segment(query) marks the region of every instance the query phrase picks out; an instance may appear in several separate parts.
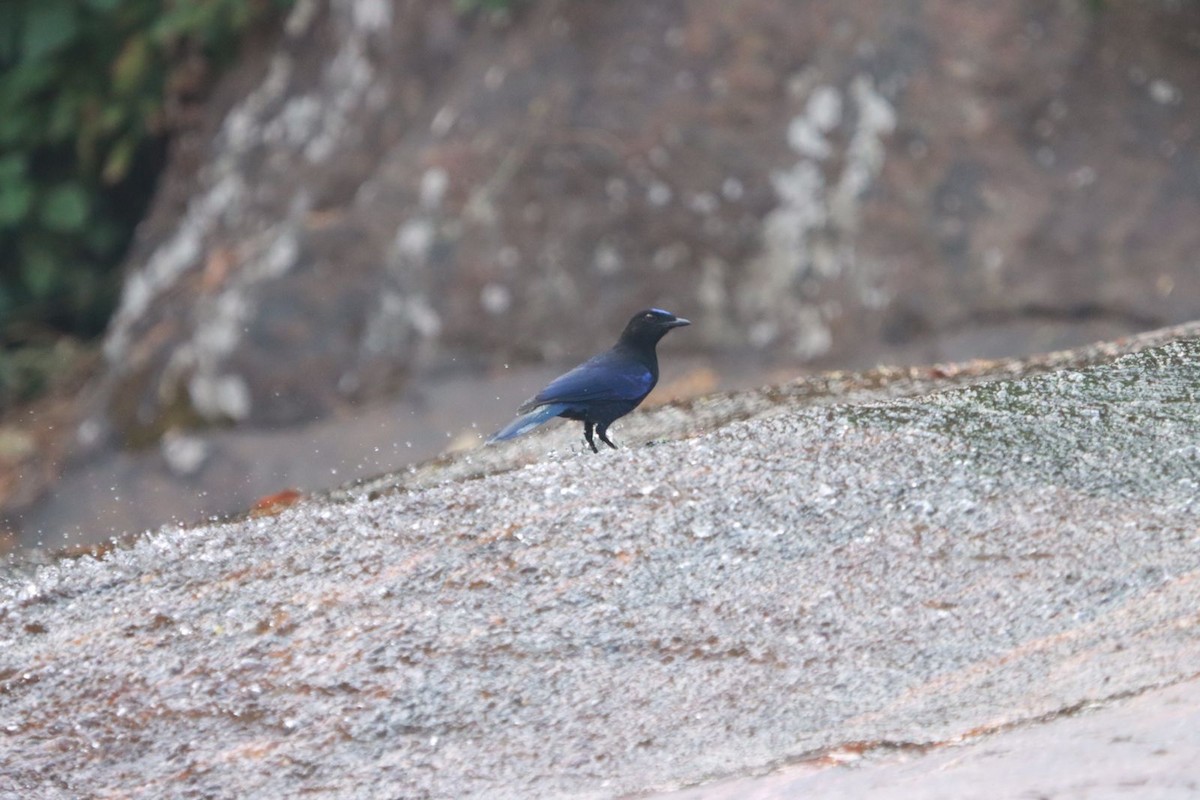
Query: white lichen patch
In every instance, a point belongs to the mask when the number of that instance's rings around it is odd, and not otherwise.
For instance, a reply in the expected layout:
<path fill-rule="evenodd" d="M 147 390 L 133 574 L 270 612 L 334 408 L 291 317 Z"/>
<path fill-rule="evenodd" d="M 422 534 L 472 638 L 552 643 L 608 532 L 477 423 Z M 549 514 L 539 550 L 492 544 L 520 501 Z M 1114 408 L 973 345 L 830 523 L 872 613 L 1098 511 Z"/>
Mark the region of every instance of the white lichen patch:
<path fill-rule="evenodd" d="M 508 311 L 512 303 L 512 294 L 508 287 L 498 283 L 487 283 L 480 292 L 480 304 L 487 313 L 494 316 L 500 315 Z"/>
<path fill-rule="evenodd" d="M 398 229 L 393 241 L 393 247 L 397 257 L 394 261 L 406 261 L 410 262 L 423 261 L 426 257 L 435 240 L 436 230 L 434 223 L 428 218 L 418 217 L 404 221 Z"/>
<path fill-rule="evenodd" d="M 1159 78 L 1151 81 L 1148 85 L 1148 91 L 1152 99 L 1157 103 L 1164 105 L 1177 105 L 1181 102 L 1182 96 L 1182 92 L 1169 81 Z"/>
<path fill-rule="evenodd" d="M 400 293 L 390 290 L 381 293 L 377 306 L 369 318 L 360 345 L 366 355 L 373 356 L 397 351 L 407 343 L 407 327 L 402 324 L 405 308 L 405 299 Z"/>
<path fill-rule="evenodd" d="M 175 430 L 169 430 L 164 435 L 160 447 L 163 459 L 172 473 L 182 476 L 190 476 L 199 472 L 209 455 L 210 449 L 204 439 Z"/>
<path fill-rule="evenodd" d="M 620 252 L 611 243 L 603 242 L 596 247 L 592 258 L 593 268 L 597 273 L 603 276 L 613 276 L 620 272 L 624 265 Z"/>
<path fill-rule="evenodd" d="M 227 174 L 213 183 L 209 191 L 190 204 L 175 234 L 156 250 L 141 269 L 132 271 L 125 282 L 120 303 L 104 345 L 104 354 L 111 367 L 119 371 L 125 366 L 127 353 L 134 326 L 139 322 L 157 298 L 176 284 L 184 273 L 198 264 L 205 235 L 217 224 L 222 215 L 239 206 L 246 187 L 237 174 Z"/>
<path fill-rule="evenodd" d="M 171 397 L 178 378 L 186 375 L 188 398 L 195 411 L 208 420 L 244 420 L 251 412 L 252 400 L 248 382 L 242 377 L 228 372 L 224 362 L 238 347 L 257 310 L 257 297 L 263 285 L 284 275 L 296 264 L 300 254 L 298 237 L 291 227 L 281 226 L 270 231 L 248 247 L 245 265 L 234 273 L 219 293 L 196 302 L 192 337 L 171 354 L 160 382 L 160 396 Z"/>
<path fill-rule="evenodd" d="M 442 318 L 421 289 L 421 276 L 426 273 L 431 253 L 442 234 L 439 227 L 441 217 L 439 212 L 449 185 L 449 174 L 442 168 L 430 168 L 422 174 L 417 192 L 419 210 L 398 225 L 385 260 L 385 266 L 391 286 L 380 294 L 378 302 L 370 309 L 359 345 L 359 362 L 363 363 L 390 354 L 396 357 L 408 355 L 415 341 L 437 339 L 443 328 Z M 489 313 L 502 313 L 509 301 L 504 287 L 492 284 L 481 293 L 481 302 Z"/>
<path fill-rule="evenodd" d="M 815 88 L 810 96 L 804 112 L 792 119 L 788 126 L 787 135 L 789 146 L 796 152 L 809 158 L 823 160 L 832 154 L 833 146 L 825 136 L 840 123 L 842 115 L 842 96 L 834 87 L 823 85 Z"/>
<path fill-rule="evenodd" d="M 449 176 L 446 170 L 441 168 L 430 168 L 422 174 L 419 192 L 420 204 L 426 211 L 435 211 L 440 208 L 445 197 L 446 192 L 449 186 Z"/>
<path fill-rule="evenodd" d="M 205 418 L 214 420 L 227 419 L 236 421 L 247 418 L 251 409 L 251 399 L 249 387 L 241 376 L 234 374 L 210 375 L 195 373 L 188 383 L 189 398 L 195 410 Z"/>
<path fill-rule="evenodd" d="M 286 103 L 280 115 L 263 128 L 264 139 L 269 142 L 294 147 L 302 146 L 311 139 L 314 131 L 318 126 L 321 115 L 321 105 L 318 97 L 310 94 L 293 98 Z"/>
<path fill-rule="evenodd" d="M 221 282 L 212 297 L 195 302 L 159 379 L 158 392 L 163 400 L 175 396 L 179 380 L 185 381 L 189 397 L 198 412 L 207 417 L 241 419 L 250 413 L 250 393 L 246 379 L 230 373 L 223 361 L 237 349 L 255 317 L 261 285 L 287 273 L 298 259 L 300 223 L 309 206 L 308 198 L 298 198 L 286 212 L 284 221 L 266 231 L 244 229 L 245 209 L 272 199 L 273 177 L 302 163 L 321 164 L 354 144 L 358 134 L 356 115 L 376 81 L 367 39 L 384 34 L 393 24 L 393 8 L 387 0 L 336 0 L 329 5 L 329 24 L 339 31 L 337 51 L 325 58 L 319 84 L 312 92 L 289 98 L 295 73 L 294 57 L 285 49 L 273 56 L 260 84 L 228 112 L 214 141 L 210 161 L 200 174 L 200 186 L 173 232 L 153 249 L 142 265 L 131 270 L 104 346 L 104 354 L 115 373 L 146 365 L 133 363 L 131 345 L 159 298 L 178 288 L 185 277 L 207 267 L 212 247 L 219 246 L 235 254 L 235 262 L 220 273 Z M 286 35 L 294 41 L 309 33 L 321 4 L 300 0 L 285 22 Z M 260 153 L 266 146 L 274 155 L 265 168 Z"/>
<path fill-rule="evenodd" d="M 813 358 L 828 352 L 833 343 L 829 320 L 839 312 L 836 305 L 815 306 L 813 298 L 821 284 L 840 279 L 848 280 L 863 305 L 878 307 L 882 296 L 872 271 L 858 258 L 855 247 L 862 199 L 882 169 L 886 152 L 884 140 L 895 129 L 896 119 L 892 104 L 878 92 L 871 78 L 863 74 L 852 80 L 847 94 L 854 113 L 846 113 L 843 93 L 830 85 L 813 85 L 802 112 L 791 120 L 786 130 L 786 141 L 799 158 L 789 167 L 771 174 L 771 184 L 780 202 L 764 219 L 761 230 L 762 250 L 749 266 L 751 277 L 737 298 L 743 317 L 752 321 L 749 337 L 756 346 L 769 346 L 782 335 L 790 335 L 792 351 L 800 358 Z"/>
<path fill-rule="evenodd" d="M 296 0 L 296 1 L 284 24 L 285 33 L 292 38 L 298 38 L 307 32 L 317 17 L 322 4 L 315 0 Z"/>
<path fill-rule="evenodd" d="M 384 31 L 392 25 L 392 3 L 388 0 L 350 0 L 351 14 L 355 28 L 365 33 L 375 33 Z"/>

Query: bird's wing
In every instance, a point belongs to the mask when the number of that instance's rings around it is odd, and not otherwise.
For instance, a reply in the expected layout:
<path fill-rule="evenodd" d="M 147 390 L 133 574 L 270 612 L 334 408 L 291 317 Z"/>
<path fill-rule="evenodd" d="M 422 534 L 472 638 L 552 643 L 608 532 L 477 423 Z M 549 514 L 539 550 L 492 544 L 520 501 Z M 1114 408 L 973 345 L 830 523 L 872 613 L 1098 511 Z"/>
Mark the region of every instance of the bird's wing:
<path fill-rule="evenodd" d="M 614 354 L 610 351 L 597 356 L 555 379 L 521 408 L 525 410 L 549 403 L 571 403 L 620 400 L 635 401 L 642 399 L 653 387 L 655 379 L 650 369 L 640 362 Z"/>

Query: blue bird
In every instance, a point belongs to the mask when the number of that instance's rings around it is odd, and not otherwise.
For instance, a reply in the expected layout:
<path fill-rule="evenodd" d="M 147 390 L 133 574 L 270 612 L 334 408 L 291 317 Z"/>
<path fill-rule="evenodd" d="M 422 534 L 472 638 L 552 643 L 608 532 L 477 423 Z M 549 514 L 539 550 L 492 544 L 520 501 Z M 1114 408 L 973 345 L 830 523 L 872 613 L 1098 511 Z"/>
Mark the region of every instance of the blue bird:
<path fill-rule="evenodd" d="M 636 408 L 655 386 L 659 376 L 656 345 L 670 329 L 690 325 L 689 321 L 657 308 L 637 312 L 629 321 L 616 344 L 610 349 L 597 355 L 554 380 L 516 410 L 519 416 L 487 440 L 488 444 L 517 437 L 555 417 L 560 417 L 583 422 L 586 441 L 594 452 L 599 452 L 593 438 L 593 429 L 605 445 L 617 449 L 607 436 L 607 429 L 616 420 Z"/>

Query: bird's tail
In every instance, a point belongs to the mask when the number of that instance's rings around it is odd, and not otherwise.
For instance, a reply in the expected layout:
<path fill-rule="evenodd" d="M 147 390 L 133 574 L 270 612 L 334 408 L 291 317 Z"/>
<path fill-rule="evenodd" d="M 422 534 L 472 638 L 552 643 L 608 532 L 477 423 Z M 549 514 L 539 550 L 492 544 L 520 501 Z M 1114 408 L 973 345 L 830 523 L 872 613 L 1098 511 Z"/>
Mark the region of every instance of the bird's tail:
<path fill-rule="evenodd" d="M 490 436 L 487 440 L 487 444 L 514 438 L 523 434 L 555 417 L 568 408 L 567 404 L 558 403 L 540 406 L 527 413 L 520 415 L 503 428 Z"/>

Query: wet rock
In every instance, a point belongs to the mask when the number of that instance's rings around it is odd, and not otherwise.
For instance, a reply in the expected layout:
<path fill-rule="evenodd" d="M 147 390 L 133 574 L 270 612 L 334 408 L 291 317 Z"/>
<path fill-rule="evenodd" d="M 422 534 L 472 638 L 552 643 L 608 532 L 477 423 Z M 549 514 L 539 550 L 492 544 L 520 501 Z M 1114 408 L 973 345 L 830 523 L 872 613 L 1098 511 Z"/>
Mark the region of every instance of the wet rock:
<path fill-rule="evenodd" d="M 658 301 L 698 319 L 691 340 L 671 345 L 830 363 L 870 363 L 881 346 L 904 349 L 911 362 L 1043 350 L 1197 316 L 1200 278 L 1191 265 L 1198 241 L 1197 106 L 1185 88 L 1196 83 L 1189 49 L 1200 28 L 1200 7 L 1175 3 L 1106 4 L 1098 13 L 1087 3 L 778 2 L 528 3 L 501 22 L 485 15 L 460 17 L 441 1 L 301 0 L 272 50 L 252 54 L 215 97 L 207 131 L 182 145 L 131 258 L 123 299 L 106 341 L 107 374 L 95 399 L 96 420 L 110 419 L 119 441 L 145 443 L 176 427 L 219 421 L 273 426 L 313 420 L 350 401 L 385 395 L 408 376 L 466 354 L 495 363 L 584 352 L 632 307 Z"/>
<path fill-rule="evenodd" d="M 815 407 L 780 386 L 756 412 L 673 440 L 597 455 L 557 451 L 521 467 L 521 448 L 465 452 L 456 463 L 497 458 L 491 473 L 456 481 L 452 463 L 420 489 L 348 490 L 336 500 L 289 501 L 239 523 L 159 530 L 97 558 L 59 562 L 0 581 L 0 763 L 8 764 L 0 790 L 23 795 L 129 792 L 131 777 L 145 796 L 196 794 L 229 796 L 614 797 L 684 785 L 889 742 L 920 751 L 982 731 L 1019 727 L 1192 677 L 1200 650 L 1196 629 L 1198 478 L 1194 450 L 1200 443 L 1200 339 L 1164 339 L 1140 350 L 1093 360 L 1058 356 L 1054 371 L 1016 370 L 1009 377 L 914 398 Z"/>

